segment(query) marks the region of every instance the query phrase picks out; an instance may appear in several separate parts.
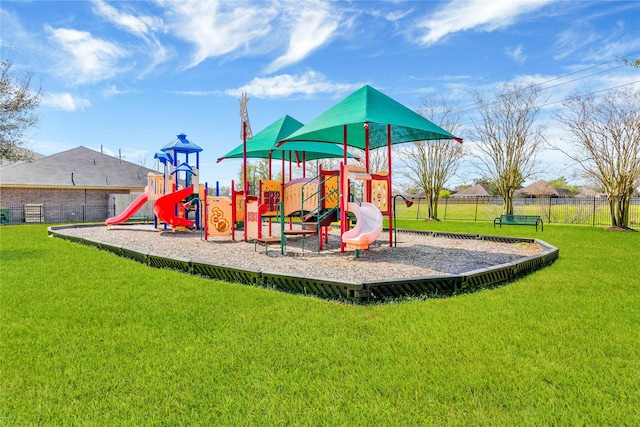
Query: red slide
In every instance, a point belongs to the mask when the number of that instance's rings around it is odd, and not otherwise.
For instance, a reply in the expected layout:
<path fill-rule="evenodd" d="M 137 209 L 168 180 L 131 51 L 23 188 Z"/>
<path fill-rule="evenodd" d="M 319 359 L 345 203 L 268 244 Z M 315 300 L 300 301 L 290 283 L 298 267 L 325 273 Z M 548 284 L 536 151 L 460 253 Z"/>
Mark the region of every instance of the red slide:
<path fill-rule="evenodd" d="M 149 187 L 145 187 L 144 192 L 137 197 L 120 215 L 110 218 L 105 221 L 105 225 L 110 226 L 108 225 L 118 224 L 126 221 L 130 218 L 147 202 L 148 198 L 147 192 Z"/>
<path fill-rule="evenodd" d="M 194 225 L 194 221 L 185 218 L 177 217 L 175 213 L 175 206 L 190 195 L 193 194 L 194 188 L 192 184 L 191 186 L 173 193 L 171 193 L 159 198 L 155 203 L 153 209 L 156 216 L 163 222 L 172 226 L 172 227 L 181 226 L 189 227 Z"/>

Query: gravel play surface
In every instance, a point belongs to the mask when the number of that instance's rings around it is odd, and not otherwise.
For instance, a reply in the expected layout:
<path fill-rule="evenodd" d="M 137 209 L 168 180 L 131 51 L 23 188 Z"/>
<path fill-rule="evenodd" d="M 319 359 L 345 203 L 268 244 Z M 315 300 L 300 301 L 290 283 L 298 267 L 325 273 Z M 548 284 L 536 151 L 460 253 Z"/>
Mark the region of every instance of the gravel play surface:
<path fill-rule="evenodd" d="M 397 232 L 397 247 L 389 247 L 389 237 L 386 231 L 366 250 L 360 251 L 360 257 L 356 260 L 353 250 L 348 249 L 342 254 L 339 248 L 339 230 L 334 227 L 329 236 L 329 242 L 320 253 L 317 252 L 318 240 L 316 236 L 304 236 L 304 252 L 302 248 L 303 236 L 288 237 L 286 255 L 280 255 L 280 245 L 271 245 L 267 255 L 263 246 L 259 246 L 254 251 L 254 243 L 242 242 L 242 233 L 236 233 L 236 241 L 232 242 L 229 238 L 216 238 L 206 241 L 202 240 L 200 231 L 180 232 L 154 230 L 153 225 L 117 225 L 108 230 L 106 226 L 70 228 L 57 232 L 164 256 L 281 274 L 354 282 L 458 274 L 510 262 L 542 253 L 543 249 L 536 243 L 501 243 L 481 240 L 452 239 Z M 277 229 L 271 233 L 277 235 Z"/>

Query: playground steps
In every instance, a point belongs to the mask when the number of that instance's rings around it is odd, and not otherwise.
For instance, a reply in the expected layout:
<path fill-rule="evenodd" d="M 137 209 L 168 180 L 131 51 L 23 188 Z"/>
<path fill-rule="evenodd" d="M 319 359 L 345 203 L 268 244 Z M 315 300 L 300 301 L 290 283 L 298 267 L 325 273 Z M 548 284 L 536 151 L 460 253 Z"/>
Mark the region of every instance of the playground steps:
<path fill-rule="evenodd" d="M 303 223 L 303 229 L 284 230 L 284 235 L 289 236 L 300 236 L 300 235 L 304 236 L 317 234 L 317 230 L 315 229 L 316 225 L 316 223 Z M 305 224 L 308 224 L 313 225 L 314 229 L 307 228 L 307 229 L 304 228 Z"/>
<path fill-rule="evenodd" d="M 268 253 L 268 247 L 273 244 L 276 244 L 281 245 L 282 241 L 280 237 L 268 236 L 264 236 L 266 237 L 261 237 L 255 240 L 254 247 L 254 251 L 257 251 L 257 245 L 261 245 L 265 247 L 265 253 L 269 254 Z"/>
<path fill-rule="evenodd" d="M 324 226 L 328 226 L 332 223 L 338 221 L 337 209 L 333 208 L 331 209 L 324 209 L 317 215 L 314 213 L 307 215 L 303 217 L 303 227 L 307 225 L 318 226 L 316 225 Z"/>

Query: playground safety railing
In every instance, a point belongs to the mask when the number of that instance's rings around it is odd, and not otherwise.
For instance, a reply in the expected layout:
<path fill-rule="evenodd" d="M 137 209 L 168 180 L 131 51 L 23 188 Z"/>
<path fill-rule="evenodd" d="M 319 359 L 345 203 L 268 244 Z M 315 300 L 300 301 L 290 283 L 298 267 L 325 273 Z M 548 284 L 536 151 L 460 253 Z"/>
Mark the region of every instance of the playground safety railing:
<path fill-rule="evenodd" d="M 320 181 L 320 174 L 302 185 L 301 198 L 302 196 L 301 213 L 300 215 L 304 222 L 304 217 L 315 217 L 318 224 L 324 219 L 334 212 L 338 208 L 329 209 L 323 212 L 324 201 L 328 199 L 336 197 L 339 195 L 339 191 L 337 187 L 323 195 L 322 196 L 323 189 L 328 181 L 335 178 L 336 175 L 330 175 L 326 178 Z M 312 183 L 317 180 L 318 181 L 317 190 L 305 198 L 305 186 Z M 313 209 L 305 213 L 304 208 L 306 202 L 316 196 L 317 196 L 317 206 Z"/>

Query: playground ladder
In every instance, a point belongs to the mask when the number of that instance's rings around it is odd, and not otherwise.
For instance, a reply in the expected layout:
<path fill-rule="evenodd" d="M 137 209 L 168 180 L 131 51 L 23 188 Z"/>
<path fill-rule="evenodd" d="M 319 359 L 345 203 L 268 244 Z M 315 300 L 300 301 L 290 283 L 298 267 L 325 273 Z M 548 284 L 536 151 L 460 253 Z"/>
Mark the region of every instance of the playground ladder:
<path fill-rule="evenodd" d="M 300 216 L 304 225 L 312 223 L 315 225 L 319 240 L 318 250 L 322 249 L 322 238 L 321 227 L 329 225 L 338 218 L 338 207 L 333 207 L 327 209 L 323 208 L 324 201 L 330 198 L 339 196 L 339 185 L 332 190 L 323 195 L 323 191 L 327 182 L 331 179 L 335 179 L 335 175 L 330 175 L 322 181 L 320 174 L 303 184 L 301 194 L 302 200 Z M 304 187 L 318 179 L 317 191 L 305 197 Z M 305 213 L 304 208 L 306 202 L 314 197 L 317 197 L 317 206 L 313 209 Z"/>

